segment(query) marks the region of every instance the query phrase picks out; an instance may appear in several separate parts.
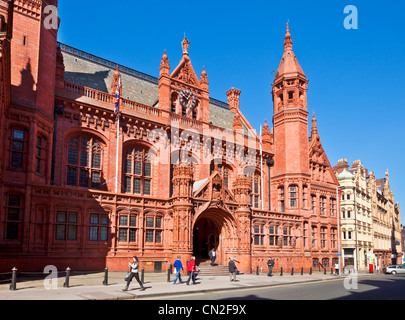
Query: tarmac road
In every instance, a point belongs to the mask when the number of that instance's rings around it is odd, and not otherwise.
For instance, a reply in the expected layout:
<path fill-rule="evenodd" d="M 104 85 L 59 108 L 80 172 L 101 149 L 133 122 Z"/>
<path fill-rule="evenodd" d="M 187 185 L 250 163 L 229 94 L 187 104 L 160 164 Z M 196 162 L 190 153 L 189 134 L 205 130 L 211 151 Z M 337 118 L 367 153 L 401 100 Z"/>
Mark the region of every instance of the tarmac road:
<path fill-rule="evenodd" d="M 186 297 L 182 296 L 172 296 L 166 300 L 248 300 L 347 300 L 405 300 L 405 275 L 375 275 L 371 277 L 360 277 L 356 280 L 347 278 L 343 278 L 327 279 L 315 282 L 307 282 L 275 285 L 270 287 L 239 290 L 235 291 L 233 290 L 200 294 L 196 293 Z"/>

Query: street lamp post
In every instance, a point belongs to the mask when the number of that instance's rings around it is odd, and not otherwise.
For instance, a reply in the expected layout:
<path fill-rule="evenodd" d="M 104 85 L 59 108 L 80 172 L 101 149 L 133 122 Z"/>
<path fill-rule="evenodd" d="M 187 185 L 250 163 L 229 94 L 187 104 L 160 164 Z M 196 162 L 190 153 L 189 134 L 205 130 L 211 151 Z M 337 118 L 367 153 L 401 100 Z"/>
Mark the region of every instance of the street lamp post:
<path fill-rule="evenodd" d="M 340 241 L 340 233 L 341 235 L 340 228 L 340 206 L 339 187 L 341 186 L 337 186 L 336 189 L 337 207 L 337 215 L 338 233 L 338 249 L 340 253 L 340 254 L 338 254 L 339 275 L 340 277 L 341 275 L 341 255 L 342 255 Z"/>

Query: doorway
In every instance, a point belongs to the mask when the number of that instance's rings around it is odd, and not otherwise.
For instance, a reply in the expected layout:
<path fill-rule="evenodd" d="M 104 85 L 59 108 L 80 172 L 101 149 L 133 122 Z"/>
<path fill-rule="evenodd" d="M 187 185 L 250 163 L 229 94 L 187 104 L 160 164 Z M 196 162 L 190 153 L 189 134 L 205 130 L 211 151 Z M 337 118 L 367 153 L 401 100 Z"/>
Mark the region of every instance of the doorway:
<path fill-rule="evenodd" d="M 208 254 L 211 249 L 215 247 L 217 249 L 220 245 L 220 231 L 218 227 L 211 219 L 207 218 L 200 218 L 196 223 L 193 230 L 193 253 L 196 257 L 202 259 L 207 259 L 209 258 Z"/>

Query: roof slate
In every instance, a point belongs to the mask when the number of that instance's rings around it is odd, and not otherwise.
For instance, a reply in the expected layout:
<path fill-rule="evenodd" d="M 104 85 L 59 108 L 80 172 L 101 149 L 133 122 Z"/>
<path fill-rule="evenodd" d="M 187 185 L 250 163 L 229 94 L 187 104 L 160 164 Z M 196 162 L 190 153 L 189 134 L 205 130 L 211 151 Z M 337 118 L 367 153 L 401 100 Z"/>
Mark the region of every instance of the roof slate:
<path fill-rule="evenodd" d="M 73 48 L 61 45 L 65 68 L 65 80 L 68 82 L 94 89 L 106 93 L 110 93 L 116 64 L 112 63 L 108 61 L 109 64 L 103 63 L 105 60 L 85 53 Z M 159 94 L 158 83 L 153 77 L 149 76 L 150 80 L 125 71 L 120 68 L 122 83 L 122 94 L 123 98 L 149 106 L 158 107 Z M 228 108 L 226 103 L 216 104 L 211 101 L 209 104 L 210 113 L 209 120 L 212 125 L 225 129 L 232 130 L 235 114 Z M 248 133 L 245 126 L 243 126 L 245 133 Z M 86 54 L 90 57 L 86 59 Z"/>

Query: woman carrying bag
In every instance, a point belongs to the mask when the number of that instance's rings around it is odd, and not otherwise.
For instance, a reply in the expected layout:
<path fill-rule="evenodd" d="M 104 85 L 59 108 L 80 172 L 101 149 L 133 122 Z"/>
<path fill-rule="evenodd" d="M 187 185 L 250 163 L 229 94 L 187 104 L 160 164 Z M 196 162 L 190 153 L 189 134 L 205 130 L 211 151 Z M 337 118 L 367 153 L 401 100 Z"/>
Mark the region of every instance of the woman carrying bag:
<path fill-rule="evenodd" d="M 141 291 L 144 291 L 145 289 L 142 283 L 139 278 L 139 274 L 138 270 L 139 266 L 139 261 L 137 257 L 135 256 L 134 255 L 132 265 L 130 262 L 129 265 L 131 269 L 130 273 L 125 277 L 125 279 L 127 282 L 126 286 L 123 290 L 123 291 L 127 291 L 132 280 L 135 277 L 141 288 Z"/>

